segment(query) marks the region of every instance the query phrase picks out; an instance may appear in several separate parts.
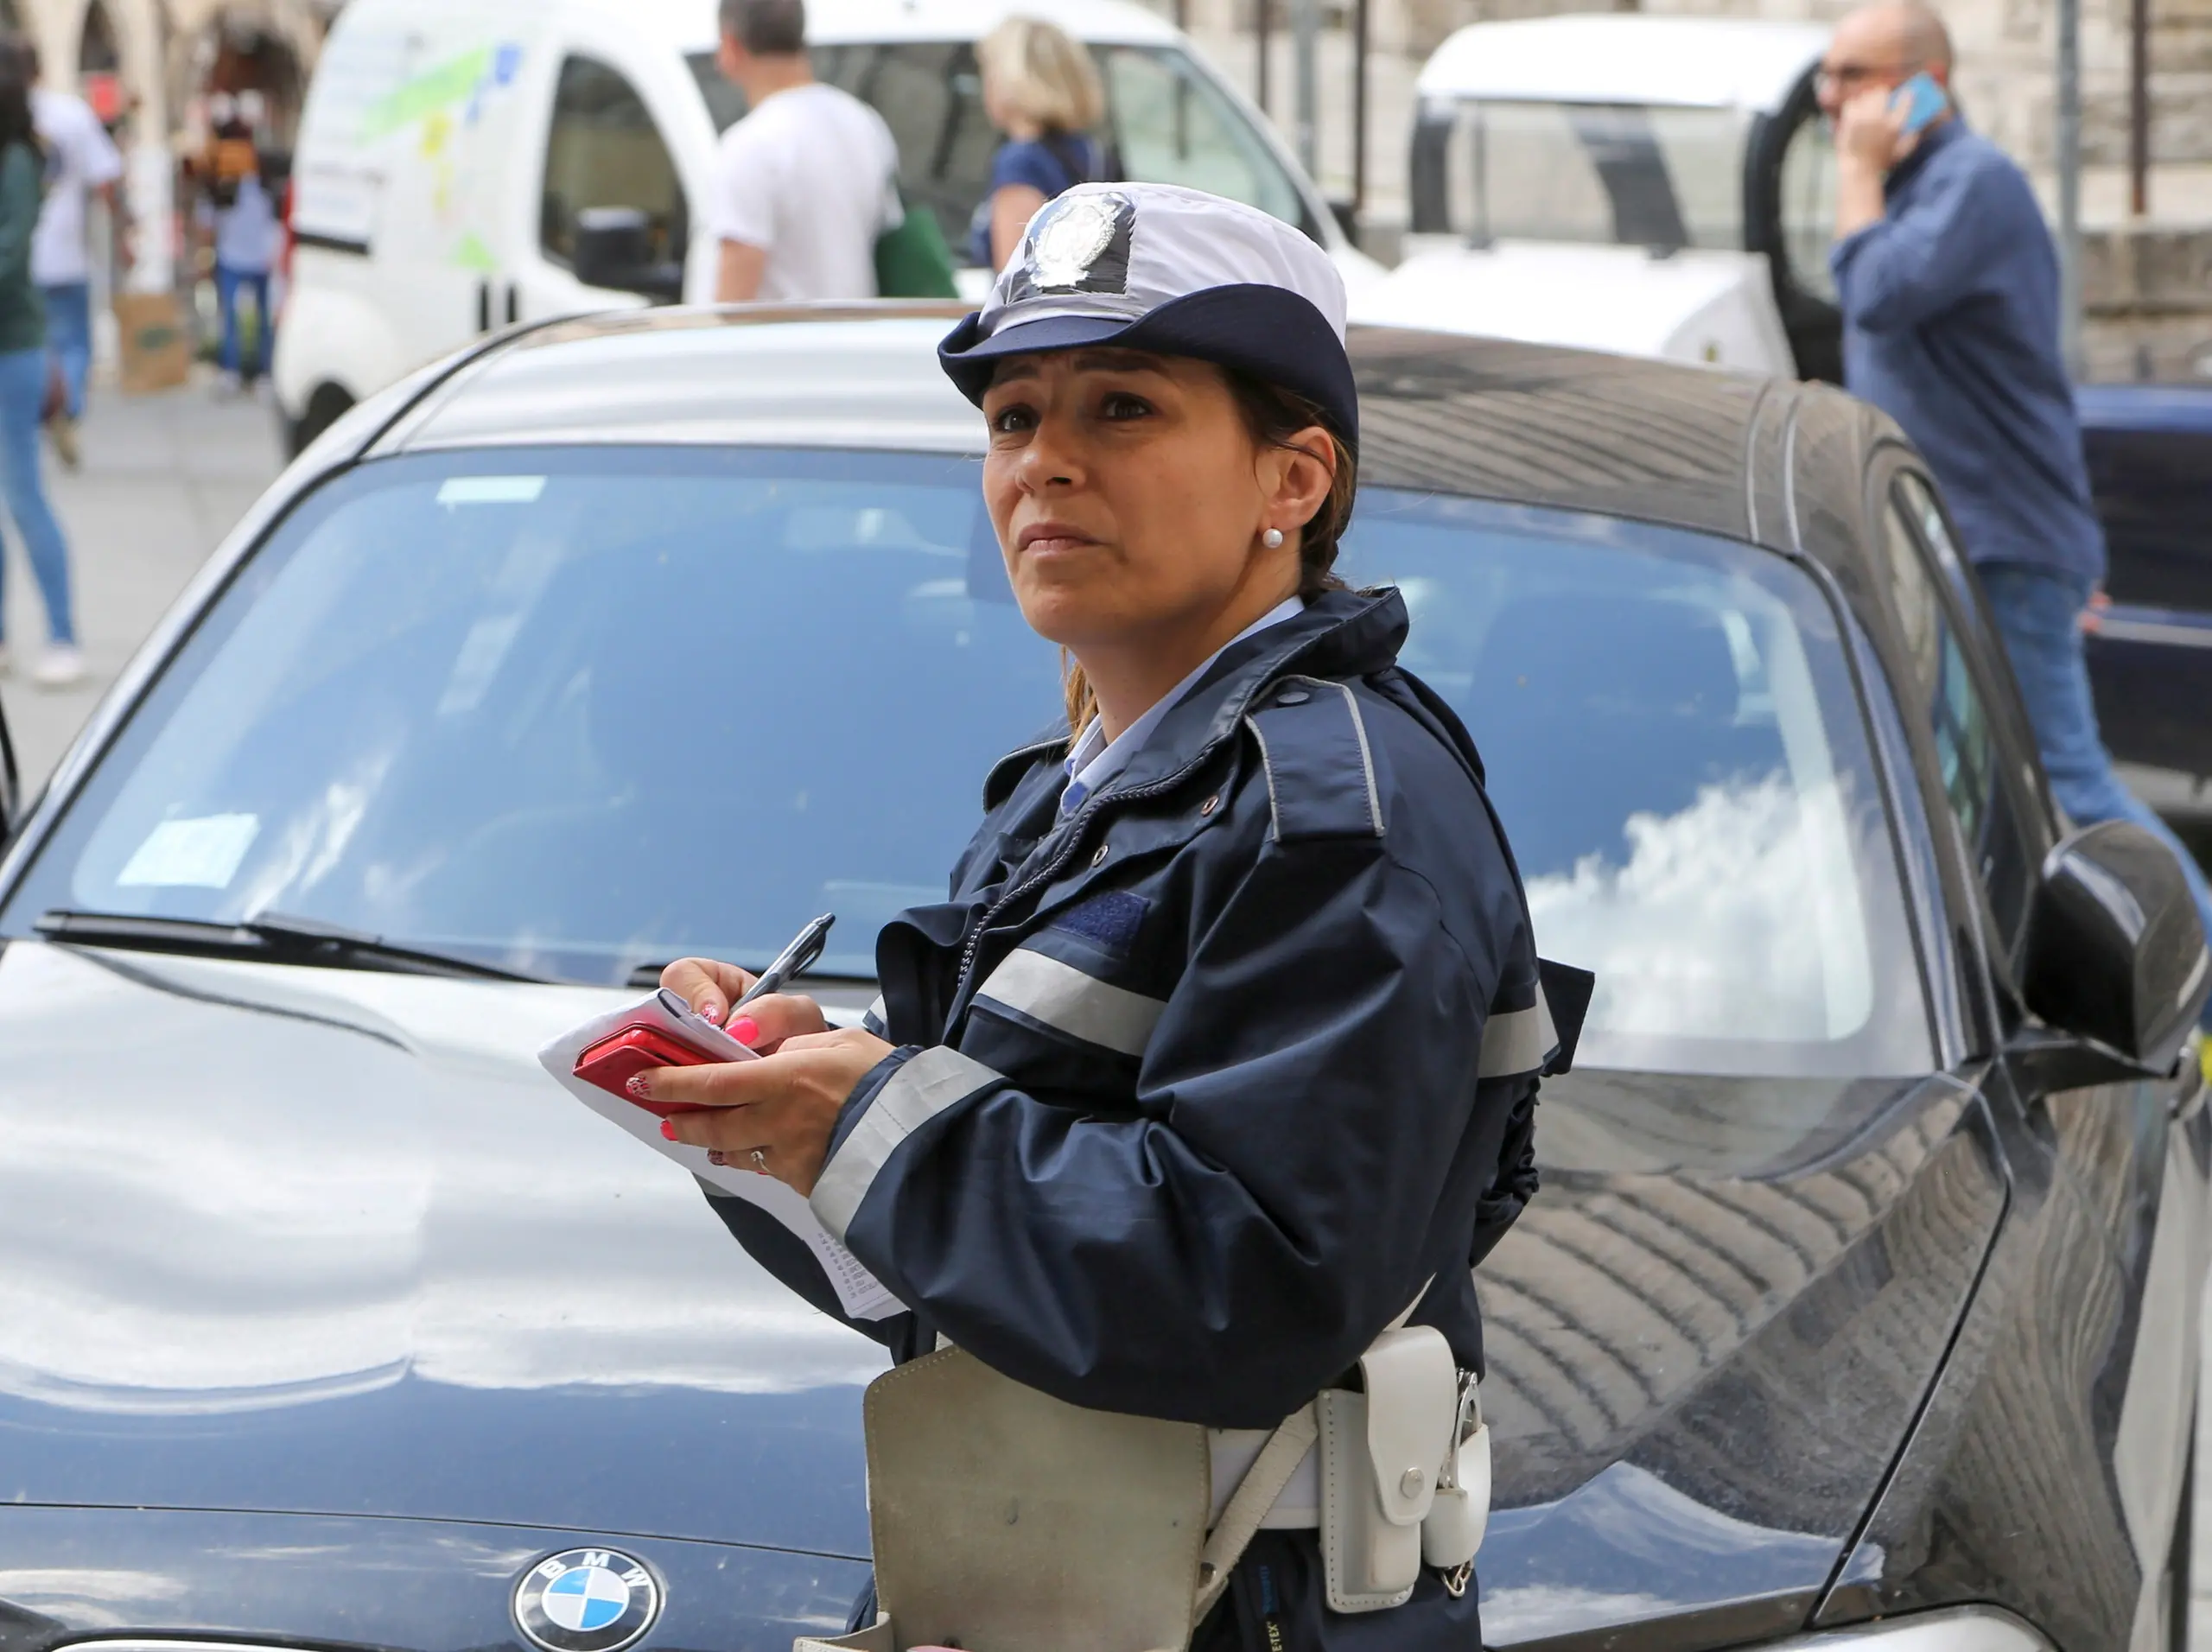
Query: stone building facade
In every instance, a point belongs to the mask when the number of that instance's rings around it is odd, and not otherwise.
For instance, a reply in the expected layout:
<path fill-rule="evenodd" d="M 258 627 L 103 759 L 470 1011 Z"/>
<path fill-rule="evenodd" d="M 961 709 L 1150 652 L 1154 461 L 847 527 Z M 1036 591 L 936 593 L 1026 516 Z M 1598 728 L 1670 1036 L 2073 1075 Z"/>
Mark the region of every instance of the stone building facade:
<path fill-rule="evenodd" d="M 157 229 L 175 220 L 177 161 L 205 137 L 206 95 L 230 82 L 268 87 L 275 144 L 286 143 L 328 21 L 343 0 L 0 0 L 0 24 L 25 35 L 37 46 L 48 84 L 86 92 L 114 123 L 128 167 L 124 185 L 136 257 L 126 281 L 132 289 L 161 291 L 176 282 L 175 238 Z"/>
<path fill-rule="evenodd" d="M 99 60 L 113 55 L 112 70 L 132 115 L 130 125 L 134 142 L 165 142 L 189 119 L 189 106 L 229 40 L 245 35 L 264 36 L 280 46 L 303 85 L 337 0 L 3 0 L 0 17 L 37 42 L 50 83 L 73 88 L 85 71 L 108 72 L 110 65 Z"/>

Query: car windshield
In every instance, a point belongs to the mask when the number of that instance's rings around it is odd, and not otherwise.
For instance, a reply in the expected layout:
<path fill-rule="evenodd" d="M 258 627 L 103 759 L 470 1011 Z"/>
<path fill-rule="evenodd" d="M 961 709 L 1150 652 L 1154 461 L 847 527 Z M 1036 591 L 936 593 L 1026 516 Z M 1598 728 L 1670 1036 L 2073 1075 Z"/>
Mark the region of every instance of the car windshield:
<path fill-rule="evenodd" d="M 372 461 L 337 478 L 291 512 L 215 601 L 75 796 L 0 918 L 0 932 L 22 937 L 52 908 L 234 923 L 271 911 L 537 975 L 609 985 L 692 952 L 761 965 L 815 913 L 839 913 L 824 972 L 871 975 L 876 929 L 905 905 L 943 899 L 947 869 L 978 822 L 981 779 L 999 755 L 1063 729 L 1058 651 L 1028 631 L 1012 600 L 969 460 L 869 452 L 599 448 L 460 452 Z M 1599 972 L 1585 1060 L 1642 1070 L 1823 1076 L 1924 1071 L 1929 1040 L 1891 844 L 1832 611 L 1802 570 L 1746 546 L 1617 520 L 1370 490 L 1347 557 L 1354 578 L 1397 581 L 1414 616 L 1406 660 L 1465 715 L 1483 747 L 1546 953 Z"/>
<path fill-rule="evenodd" d="M 1109 100 L 1106 129 L 1098 133 L 1109 177 L 1193 187 L 1254 206 L 1313 235 L 1319 231 L 1295 183 L 1249 118 L 1180 48 L 1092 44 Z M 967 41 L 901 41 L 821 46 L 812 53 L 818 76 L 868 102 L 884 116 L 899 147 L 901 187 L 907 203 L 932 209 L 957 257 L 968 254 L 974 217 L 988 193 L 994 156 L 1002 140 L 984 113 L 974 47 Z M 717 129 L 725 130 L 745 113 L 744 96 L 721 75 L 711 52 L 687 60 Z"/>
<path fill-rule="evenodd" d="M 1480 244 L 1502 239 L 1727 250 L 1745 245 L 1742 183 L 1751 118 L 1739 110 L 1656 105 L 1509 100 L 1432 100 L 1421 110 L 1414 138 L 1414 231 L 1459 235 Z"/>

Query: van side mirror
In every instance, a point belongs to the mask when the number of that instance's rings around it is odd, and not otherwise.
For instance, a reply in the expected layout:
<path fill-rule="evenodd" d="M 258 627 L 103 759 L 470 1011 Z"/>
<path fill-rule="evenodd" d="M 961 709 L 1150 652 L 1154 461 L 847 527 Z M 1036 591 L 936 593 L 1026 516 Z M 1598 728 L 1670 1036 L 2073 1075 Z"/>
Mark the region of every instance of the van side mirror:
<path fill-rule="evenodd" d="M 2100 1045 L 2138 1073 L 2169 1071 L 2212 992 L 2212 953 L 2183 873 L 2164 842 L 2133 823 L 2113 821 L 2086 827 L 2065 838 L 2046 860 L 2032 904 L 2025 941 L 2022 984 L 2027 1007 L 2050 1026 Z"/>
<path fill-rule="evenodd" d="M 589 287 L 632 293 L 661 302 L 674 302 L 682 299 L 683 270 L 681 263 L 654 260 L 650 218 L 642 209 L 625 206 L 599 206 L 580 209 L 575 219 L 572 269 L 578 280 Z"/>

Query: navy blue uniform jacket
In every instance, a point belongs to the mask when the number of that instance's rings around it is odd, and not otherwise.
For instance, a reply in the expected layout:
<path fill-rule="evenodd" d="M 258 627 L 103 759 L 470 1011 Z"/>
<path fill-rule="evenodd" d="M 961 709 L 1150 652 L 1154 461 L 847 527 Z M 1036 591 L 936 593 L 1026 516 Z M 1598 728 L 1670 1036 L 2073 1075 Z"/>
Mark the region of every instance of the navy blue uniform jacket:
<path fill-rule="evenodd" d="M 1409 1302 L 1479 1369 L 1481 1331 L 1471 1270 L 1535 1189 L 1529 1125 L 1538 1068 L 1554 1047 L 1522 890 L 1469 736 L 1448 708 L 1394 664 L 1408 622 L 1398 594 L 1336 592 L 1226 651 L 1122 773 L 1062 821 L 1064 740 L 1011 755 L 988 778 L 984 823 L 955 869 L 949 901 L 906 912 L 879 939 L 882 997 L 870 1020 L 900 1046 L 858 1087 L 842 1112 L 812 1207 L 912 1312 L 861 1328 L 912 1358 L 944 1336 L 998 1370 L 1075 1404 L 1231 1428 L 1271 1427 L 1341 1376 Z M 1332 1621 L 1328 1645 L 1427 1646 L 1418 1619 L 1465 1646 L 1476 1601 L 1449 1602 L 1430 1576 L 1408 1607 Z M 805 1249 L 741 1200 L 715 1204 L 755 1256 L 827 1312 L 836 1299 Z M 1268 1579 L 1270 1598 L 1312 1624 L 1321 1596 L 1310 1533 L 1268 1533 L 1256 1548 L 1300 1575 Z M 1579 1022 L 1576 991 L 1554 987 L 1554 1011 Z M 1256 1612 L 1245 1562 L 1233 1602 Z"/>

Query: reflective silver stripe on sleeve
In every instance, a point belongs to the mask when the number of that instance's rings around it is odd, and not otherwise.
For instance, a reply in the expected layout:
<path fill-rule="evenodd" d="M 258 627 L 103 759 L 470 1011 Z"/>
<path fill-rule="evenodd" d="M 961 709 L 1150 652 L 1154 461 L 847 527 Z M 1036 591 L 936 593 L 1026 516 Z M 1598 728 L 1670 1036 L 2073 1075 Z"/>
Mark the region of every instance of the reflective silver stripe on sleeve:
<path fill-rule="evenodd" d="M 1558 1045 L 1558 1037 L 1540 987 L 1535 1003 L 1529 1008 L 1491 1014 L 1485 1026 L 1478 1065 L 1478 1078 L 1484 1080 L 1538 1071 Z"/>
<path fill-rule="evenodd" d="M 1001 1078 L 996 1071 L 949 1046 L 926 1048 L 906 1062 L 884 1085 L 824 1169 L 810 1199 L 815 1214 L 834 1237 L 842 1242 L 850 1223 L 888 1159 L 909 1134 L 934 1116 Z"/>
<path fill-rule="evenodd" d="M 1103 982 L 1071 966 L 1026 946 L 1013 952 L 977 989 L 977 994 L 1073 1037 L 1130 1056 L 1141 1056 L 1166 1003 Z"/>

